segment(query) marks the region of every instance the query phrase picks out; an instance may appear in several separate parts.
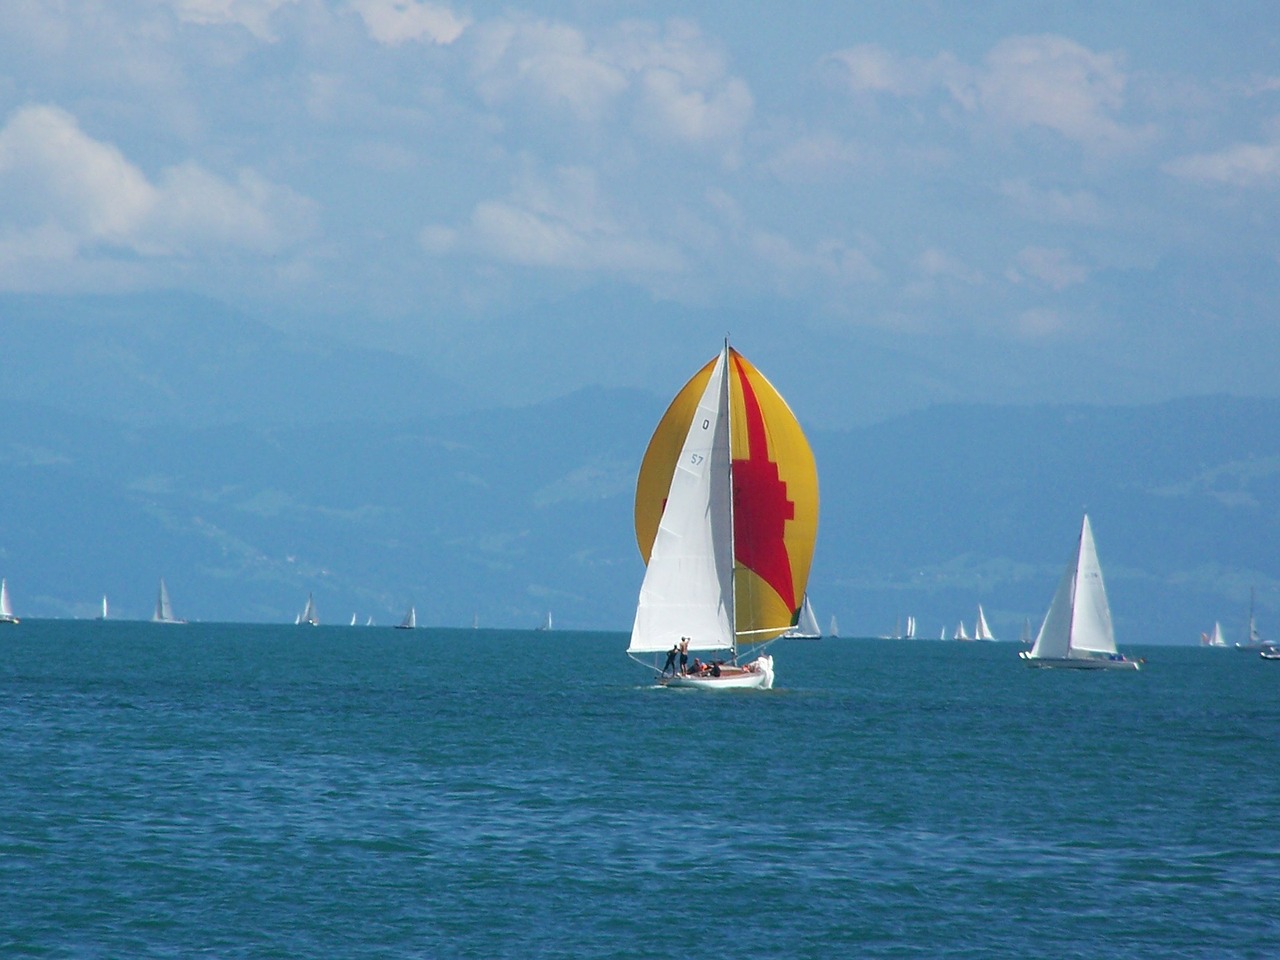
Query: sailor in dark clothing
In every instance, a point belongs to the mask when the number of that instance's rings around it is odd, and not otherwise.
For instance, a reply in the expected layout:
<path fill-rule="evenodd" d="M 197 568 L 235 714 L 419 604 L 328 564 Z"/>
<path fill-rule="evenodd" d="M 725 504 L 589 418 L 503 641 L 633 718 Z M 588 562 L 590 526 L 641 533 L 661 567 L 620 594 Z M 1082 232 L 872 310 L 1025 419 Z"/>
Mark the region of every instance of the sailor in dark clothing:
<path fill-rule="evenodd" d="M 678 651 L 678 644 L 673 644 L 673 646 L 667 655 L 665 664 L 662 670 L 662 675 L 665 676 L 669 670 L 674 677 L 675 671 L 675 664 Z"/>

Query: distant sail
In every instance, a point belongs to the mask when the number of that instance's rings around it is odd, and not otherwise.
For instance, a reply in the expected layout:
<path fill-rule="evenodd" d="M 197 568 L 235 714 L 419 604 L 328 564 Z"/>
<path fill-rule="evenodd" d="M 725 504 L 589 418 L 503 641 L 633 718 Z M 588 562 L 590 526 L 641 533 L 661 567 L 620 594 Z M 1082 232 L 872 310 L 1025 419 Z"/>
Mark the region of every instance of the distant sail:
<path fill-rule="evenodd" d="M 157 623 L 176 624 L 181 624 L 187 621 L 175 617 L 167 588 L 164 579 L 160 578 L 159 584 L 156 607 L 152 620 Z"/>

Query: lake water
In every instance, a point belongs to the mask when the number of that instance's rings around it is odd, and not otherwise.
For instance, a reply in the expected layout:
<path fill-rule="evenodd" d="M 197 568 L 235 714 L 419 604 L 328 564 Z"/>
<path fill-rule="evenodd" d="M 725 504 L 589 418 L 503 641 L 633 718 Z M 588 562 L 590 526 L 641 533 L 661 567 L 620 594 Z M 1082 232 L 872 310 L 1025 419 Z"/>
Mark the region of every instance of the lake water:
<path fill-rule="evenodd" d="M 716 693 L 652 689 L 647 672 L 624 657 L 624 635 L 29 621 L 0 635 L 0 957 L 423 958 L 908 958 L 1259 958 L 1280 956 L 1280 665 L 1232 650 L 1146 648 L 1144 672 L 1035 671 L 1020 665 L 1016 645 L 826 639 L 775 644 L 777 690 Z"/>

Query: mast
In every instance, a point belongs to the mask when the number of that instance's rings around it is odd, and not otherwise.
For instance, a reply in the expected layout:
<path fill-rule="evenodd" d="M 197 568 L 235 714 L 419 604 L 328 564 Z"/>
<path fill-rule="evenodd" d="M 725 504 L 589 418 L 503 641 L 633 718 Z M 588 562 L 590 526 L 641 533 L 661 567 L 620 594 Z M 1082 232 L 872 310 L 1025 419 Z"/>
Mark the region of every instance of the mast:
<path fill-rule="evenodd" d="M 725 430 L 727 441 L 725 448 L 728 464 L 725 477 L 728 508 L 728 535 L 729 589 L 725 598 L 733 645 L 731 649 L 732 660 L 736 665 L 738 654 L 737 648 L 738 634 L 736 595 L 737 588 L 736 529 L 733 480 L 734 474 L 732 445 L 733 429 L 733 420 L 730 385 L 732 374 L 730 367 L 729 340 L 726 335 L 722 352 L 722 363 L 725 371 L 721 383 L 719 403 L 724 411 Z"/>

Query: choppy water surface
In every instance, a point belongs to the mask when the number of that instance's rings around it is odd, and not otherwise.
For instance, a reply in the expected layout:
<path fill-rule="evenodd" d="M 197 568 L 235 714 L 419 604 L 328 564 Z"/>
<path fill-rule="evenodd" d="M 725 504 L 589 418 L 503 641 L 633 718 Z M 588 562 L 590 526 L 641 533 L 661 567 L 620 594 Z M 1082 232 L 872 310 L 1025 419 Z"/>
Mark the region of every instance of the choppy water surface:
<path fill-rule="evenodd" d="M 1018 663 L 1015 645 L 839 640 L 777 644 L 778 690 L 714 694 L 650 689 L 646 673 L 623 657 L 623 635 L 28 621 L 0 636 L 0 955 L 64 957 L 718 957 L 1267 957 L 1280 955 L 1280 922 L 1273 908 L 1280 863 L 1280 665 L 1235 651 L 1147 648 L 1148 669 L 1138 674 L 1029 671 Z"/>

